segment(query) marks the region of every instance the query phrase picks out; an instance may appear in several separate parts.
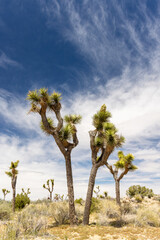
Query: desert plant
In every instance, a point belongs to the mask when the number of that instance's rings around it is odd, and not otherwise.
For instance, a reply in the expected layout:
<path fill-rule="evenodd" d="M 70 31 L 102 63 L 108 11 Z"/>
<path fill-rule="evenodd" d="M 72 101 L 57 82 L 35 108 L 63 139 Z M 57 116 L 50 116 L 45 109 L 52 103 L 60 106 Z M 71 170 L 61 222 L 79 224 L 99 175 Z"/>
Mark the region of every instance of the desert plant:
<path fill-rule="evenodd" d="M 135 195 L 135 200 L 139 203 L 141 203 L 143 199 L 142 198 L 140 194 L 136 194 L 138 195 Z"/>
<path fill-rule="evenodd" d="M 59 201 L 63 201 L 64 199 L 64 195 L 61 195 L 56 193 L 54 196 L 54 201 L 59 202 Z"/>
<path fill-rule="evenodd" d="M 12 206 L 13 212 L 15 212 L 15 202 L 16 190 L 16 186 L 17 180 L 18 170 L 16 168 L 18 167 L 19 161 L 18 159 L 16 162 L 11 162 L 11 166 L 10 167 L 11 171 L 7 172 L 8 171 L 4 172 L 10 177 L 11 177 L 11 183 L 13 191 L 13 195 Z"/>
<path fill-rule="evenodd" d="M 132 164 L 133 159 L 134 161 L 134 156 L 132 154 L 128 154 L 125 156 L 121 150 L 120 152 L 119 150 L 118 155 L 119 160 L 114 164 L 115 168 L 114 168 L 107 162 L 105 163 L 106 167 L 110 170 L 111 174 L 112 174 L 115 181 L 116 199 L 117 204 L 121 205 L 120 200 L 120 181 L 129 171 L 133 171 L 137 169 L 137 167 L 136 166 Z M 119 169 L 123 171 L 121 173 L 118 177 L 118 173 Z"/>
<path fill-rule="evenodd" d="M 10 202 L 5 201 L 1 201 L 0 204 L 0 220 L 9 220 L 11 216 L 12 208 L 12 207 L 10 203 Z"/>
<path fill-rule="evenodd" d="M 20 209 L 24 208 L 27 204 L 30 204 L 30 200 L 28 196 L 30 193 L 30 189 L 28 188 L 26 193 L 22 187 L 22 192 L 21 194 L 17 194 L 16 198 L 15 199 L 15 207 L 16 209 Z"/>
<path fill-rule="evenodd" d="M 142 199 L 146 196 L 146 197 L 150 198 L 154 196 L 153 190 L 145 187 L 146 186 L 134 185 L 130 187 L 129 188 L 126 192 L 127 195 L 131 198 L 137 196 L 135 195 L 140 195 Z"/>
<path fill-rule="evenodd" d="M 139 209 L 138 209 L 135 221 L 135 225 L 137 226 L 141 226 L 141 227 L 149 225 L 150 226 L 159 227 L 160 225 L 160 218 L 157 208 L 151 207 L 143 207 Z"/>
<path fill-rule="evenodd" d="M 51 202 L 52 200 L 52 196 L 54 185 L 54 179 L 48 179 L 46 184 L 47 185 L 43 184 L 43 188 L 47 189 L 49 191 L 50 195 L 49 199 L 50 199 Z"/>
<path fill-rule="evenodd" d="M 92 201 L 90 211 L 90 213 L 97 212 L 99 212 L 101 206 L 100 205 L 100 200 L 96 198 L 92 197 Z"/>
<path fill-rule="evenodd" d="M 92 166 L 89 179 L 87 194 L 85 204 L 85 208 L 84 212 L 83 223 L 84 225 L 89 224 L 90 207 L 91 207 L 92 198 L 96 175 L 97 173 L 98 168 L 105 165 L 109 157 L 114 150 L 116 148 L 121 147 L 125 140 L 123 136 L 119 136 L 117 133 L 117 129 L 115 128 L 114 124 L 110 123 L 109 120 L 111 116 L 111 113 L 106 109 L 106 105 L 105 104 L 101 106 L 100 111 L 97 112 L 93 117 L 93 124 L 95 128 L 95 129 L 89 132 L 90 138 L 90 146 L 92 154 Z"/>
<path fill-rule="evenodd" d="M 56 202 L 52 204 L 51 203 L 49 210 L 50 214 L 52 215 L 54 219 L 56 224 L 59 225 L 65 224 L 68 223 L 69 219 L 68 208 L 68 206 L 66 202 Z"/>
<path fill-rule="evenodd" d="M 83 205 L 84 200 L 81 198 L 77 199 L 76 198 L 75 203 L 82 205 Z"/>
<path fill-rule="evenodd" d="M 102 213 L 104 214 L 109 218 L 119 218 L 120 216 L 120 208 L 118 204 L 114 201 L 110 200 L 102 200 L 101 205 L 102 206 L 101 209 Z"/>
<path fill-rule="evenodd" d="M 5 198 L 8 193 L 10 193 L 10 191 L 6 189 L 2 189 L 2 191 L 4 196 L 4 200 L 5 202 Z"/>
<path fill-rule="evenodd" d="M 78 145 L 77 131 L 75 125 L 81 122 L 81 115 L 76 115 L 72 114 L 64 117 L 66 124 L 64 127 L 63 120 L 61 113 L 61 104 L 60 102 L 61 98 L 61 94 L 54 92 L 49 96 L 48 89 L 42 88 L 34 91 L 29 91 L 27 98 L 31 103 L 31 107 L 30 112 L 32 112 L 40 114 L 42 122 L 41 123 L 41 129 L 48 135 L 52 135 L 56 143 L 59 148 L 65 159 L 66 167 L 66 172 L 68 192 L 69 202 L 69 208 L 70 224 L 74 224 L 77 223 L 77 219 L 75 210 L 74 199 L 73 178 L 72 174 L 71 157 L 71 153 L 73 149 Z M 57 126 L 55 126 L 53 121 L 51 118 L 47 118 L 47 110 L 54 112 L 57 120 Z"/>
<path fill-rule="evenodd" d="M 96 198 L 99 198 L 100 187 L 98 185 L 94 191 L 95 195 L 96 193 Z"/>

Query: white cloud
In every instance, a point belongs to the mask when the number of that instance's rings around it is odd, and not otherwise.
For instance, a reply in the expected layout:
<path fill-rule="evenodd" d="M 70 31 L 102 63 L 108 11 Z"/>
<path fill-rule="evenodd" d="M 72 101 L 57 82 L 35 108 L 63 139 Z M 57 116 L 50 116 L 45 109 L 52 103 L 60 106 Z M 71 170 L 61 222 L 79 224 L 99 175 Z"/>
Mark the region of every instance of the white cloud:
<path fill-rule="evenodd" d="M 3 52 L 1 52 L 0 59 L 0 67 L 5 68 L 7 68 L 9 66 L 15 67 L 22 68 L 22 65 L 16 61 L 11 59 L 12 58 L 10 58 Z"/>

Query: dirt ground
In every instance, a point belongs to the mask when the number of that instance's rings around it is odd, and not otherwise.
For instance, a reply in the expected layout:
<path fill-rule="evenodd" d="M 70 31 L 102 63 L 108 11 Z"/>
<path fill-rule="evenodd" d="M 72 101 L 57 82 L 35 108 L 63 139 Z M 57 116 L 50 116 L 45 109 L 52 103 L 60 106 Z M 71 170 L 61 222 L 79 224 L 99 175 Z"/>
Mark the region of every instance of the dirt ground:
<path fill-rule="evenodd" d="M 50 234 L 51 234 L 58 240 L 64 239 L 67 240 L 144 240 L 160 240 L 160 228 L 148 227 L 149 228 L 131 227 L 127 227 L 117 228 L 113 227 L 97 226 L 83 226 L 75 227 L 71 228 L 70 226 L 60 226 L 62 227 L 57 227 L 50 229 Z"/>

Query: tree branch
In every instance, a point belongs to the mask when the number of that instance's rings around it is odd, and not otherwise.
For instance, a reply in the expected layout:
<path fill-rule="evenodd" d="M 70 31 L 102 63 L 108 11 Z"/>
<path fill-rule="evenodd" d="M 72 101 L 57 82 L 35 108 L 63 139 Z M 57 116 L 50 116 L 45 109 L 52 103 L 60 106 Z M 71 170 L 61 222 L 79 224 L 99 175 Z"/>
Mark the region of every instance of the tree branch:
<path fill-rule="evenodd" d="M 105 163 L 106 166 L 110 171 L 113 176 L 114 176 L 114 171 L 111 165 L 108 164 L 108 162 Z"/>
<path fill-rule="evenodd" d="M 118 179 L 119 182 L 123 177 L 123 176 L 127 174 L 129 170 L 128 165 L 128 163 L 125 167 L 124 171 L 121 173 Z"/>

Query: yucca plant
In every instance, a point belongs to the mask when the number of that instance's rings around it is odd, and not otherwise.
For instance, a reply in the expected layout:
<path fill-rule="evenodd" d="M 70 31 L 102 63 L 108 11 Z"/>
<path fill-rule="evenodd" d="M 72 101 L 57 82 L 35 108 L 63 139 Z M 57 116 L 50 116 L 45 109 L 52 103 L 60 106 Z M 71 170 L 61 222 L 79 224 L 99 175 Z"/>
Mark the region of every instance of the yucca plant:
<path fill-rule="evenodd" d="M 75 211 L 74 200 L 73 178 L 72 176 L 71 155 L 72 149 L 78 145 L 78 140 L 77 135 L 76 124 L 80 123 L 82 116 L 73 114 L 66 116 L 65 115 L 64 120 L 61 115 L 61 102 L 60 104 L 61 97 L 61 93 L 54 92 L 51 94 L 48 93 L 48 89 L 43 88 L 38 90 L 33 91 L 29 91 L 27 98 L 31 104 L 31 108 L 29 112 L 38 113 L 41 118 L 41 127 L 42 131 L 48 135 L 52 135 L 56 143 L 59 148 L 65 159 L 66 167 L 67 182 L 69 202 L 69 209 L 70 223 L 73 224 L 77 223 L 77 219 Z M 48 110 L 54 113 L 58 123 L 54 125 L 54 122 L 52 118 L 47 117 L 47 110 Z M 63 125 L 65 121 L 66 125 Z"/>
<path fill-rule="evenodd" d="M 119 151 L 118 154 L 118 160 L 114 165 L 114 167 L 107 162 L 105 163 L 106 167 L 110 170 L 111 174 L 112 174 L 115 181 L 115 185 L 116 199 L 117 204 L 120 205 L 120 181 L 129 171 L 133 171 L 137 169 L 137 167 L 132 163 L 134 159 L 134 156 L 131 154 L 130 153 L 125 156 L 123 152 L 121 151 Z M 120 175 L 118 175 L 118 172 L 120 169 L 121 171 Z"/>
<path fill-rule="evenodd" d="M 5 202 L 5 198 L 8 193 L 10 193 L 10 191 L 6 189 L 2 189 L 2 192 L 4 196 L 4 200 Z"/>
<path fill-rule="evenodd" d="M 11 177 L 11 185 L 13 190 L 13 194 L 12 207 L 14 213 L 15 211 L 15 204 L 16 190 L 16 186 L 17 180 L 18 170 L 16 168 L 18 167 L 19 161 L 18 159 L 16 162 L 11 162 L 10 170 L 12 171 L 6 172 L 8 171 L 4 172 L 10 177 Z"/>
<path fill-rule="evenodd" d="M 54 185 L 54 179 L 48 179 L 45 186 L 45 184 L 43 184 L 43 188 L 48 190 L 50 195 L 49 199 L 50 199 L 51 202 L 52 200 L 52 196 Z"/>
<path fill-rule="evenodd" d="M 125 140 L 124 137 L 117 134 L 117 130 L 113 123 L 110 123 L 111 114 L 107 109 L 105 104 L 103 105 L 102 105 L 100 109 L 93 117 L 93 125 L 95 129 L 89 132 L 90 138 L 90 144 L 92 155 L 92 168 L 90 174 L 86 199 L 84 213 L 83 219 L 83 223 L 84 225 L 89 224 L 89 218 L 92 199 L 93 192 L 95 181 L 96 176 L 98 168 L 105 165 L 110 155 L 114 150 L 116 148 L 121 147 Z"/>

